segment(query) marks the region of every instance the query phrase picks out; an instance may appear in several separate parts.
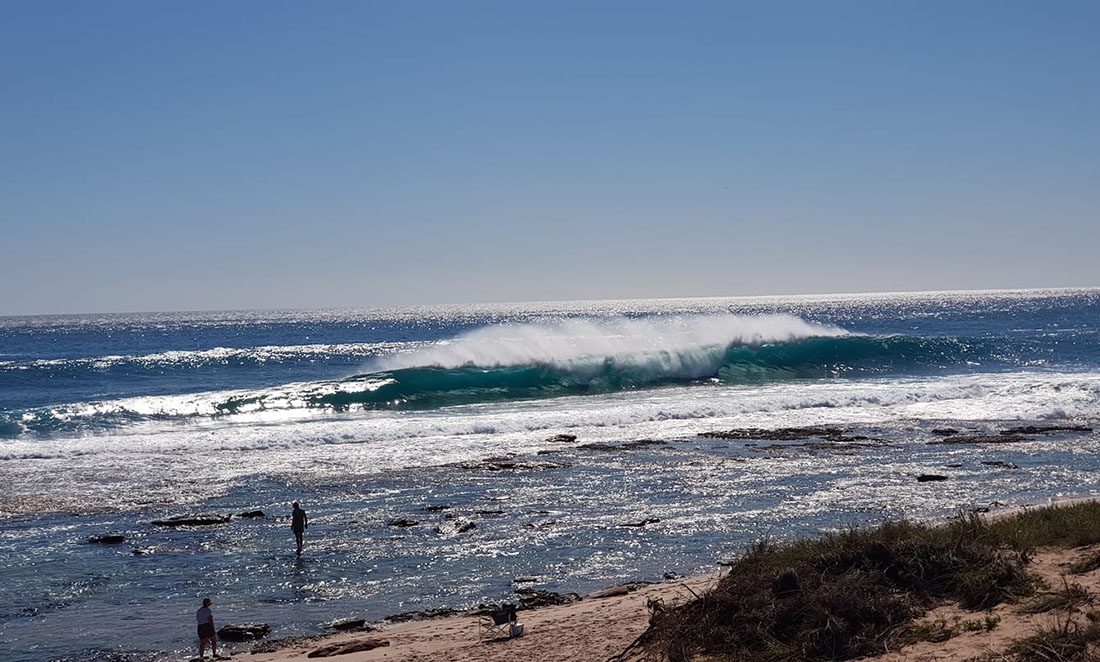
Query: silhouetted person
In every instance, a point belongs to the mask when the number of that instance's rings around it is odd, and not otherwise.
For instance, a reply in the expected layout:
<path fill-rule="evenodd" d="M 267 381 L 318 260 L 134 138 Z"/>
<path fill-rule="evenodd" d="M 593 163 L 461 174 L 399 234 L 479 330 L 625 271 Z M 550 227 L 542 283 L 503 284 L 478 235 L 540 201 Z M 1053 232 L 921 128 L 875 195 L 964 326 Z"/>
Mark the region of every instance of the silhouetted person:
<path fill-rule="evenodd" d="M 295 537 L 297 545 L 297 554 L 301 555 L 303 546 L 303 537 L 304 531 L 308 526 L 308 521 L 305 511 L 301 509 L 298 502 L 293 502 L 292 521 L 291 527 Z"/>
<path fill-rule="evenodd" d="M 216 643 L 216 634 L 212 612 L 210 608 L 211 602 L 211 598 L 203 598 L 202 607 L 197 610 L 196 615 L 198 628 L 199 646 L 199 659 L 204 656 L 205 648 L 208 641 L 210 642 L 213 657 L 217 658 Z"/>

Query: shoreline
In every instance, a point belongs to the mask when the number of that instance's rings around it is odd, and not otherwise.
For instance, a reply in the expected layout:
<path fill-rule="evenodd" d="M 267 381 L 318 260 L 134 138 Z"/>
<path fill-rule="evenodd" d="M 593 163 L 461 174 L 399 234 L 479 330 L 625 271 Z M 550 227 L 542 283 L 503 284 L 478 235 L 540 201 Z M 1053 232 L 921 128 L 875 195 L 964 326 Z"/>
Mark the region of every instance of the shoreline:
<path fill-rule="evenodd" d="M 234 653 L 233 656 L 253 662 L 295 662 L 312 658 L 310 654 L 320 649 L 343 646 L 371 648 L 332 655 L 348 662 L 368 662 L 376 660 L 398 660 L 406 662 L 457 662 L 473 659 L 500 662 L 538 653 L 533 659 L 548 662 L 626 660 L 641 659 L 642 653 L 631 646 L 648 628 L 651 601 L 661 601 L 666 607 L 681 604 L 713 587 L 725 573 L 725 567 L 713 573 L 632 587 L 626 584 L 591 593 L 572 603 L 529 608 L 518 612 L 518 622 L 524 625 L 523 637 L 489 642 L 479 641 L 479 614 L 472 612 L 393 623 L 369 624 L 367 629 L 288 638 L 282 646 L 278 640 L 257 643 L 256 647 L 277 649 Z M 1100 502 L 1100 496 L 1083 496 L 1052 500 L 1046 504 L 1027 504 L 976 514 L 984 520 L 997 521 L 1030 511 Z M 947 658 L 935 643 L 917 642 L 912 645 L 919 654 L 942 660 L 964 659 L 974 653 L 973 645 L 953 645 Z M 1058 564 L 1067 565 L 1067 555 L 1058 549 L 1039 553 L 1036 566 L 1044 577 L 1055 575 Z M 1007 635 L 1017 636 L 1034 623 L 1032 618 L 984 638 L 982 642 L 987 648 L 993 640 L 1005 644 Z M 968 613 L 946 605 L 932 610 L 919 621 L 952 618 L 958 621 Z M 927 659 L 894 652 L 865 659 L 892 662 Z M 997 619 L 1011 619 L 1009 605 L 999 606 Z M 1095 579 L 1100 589 L 1100 574 Z"/>

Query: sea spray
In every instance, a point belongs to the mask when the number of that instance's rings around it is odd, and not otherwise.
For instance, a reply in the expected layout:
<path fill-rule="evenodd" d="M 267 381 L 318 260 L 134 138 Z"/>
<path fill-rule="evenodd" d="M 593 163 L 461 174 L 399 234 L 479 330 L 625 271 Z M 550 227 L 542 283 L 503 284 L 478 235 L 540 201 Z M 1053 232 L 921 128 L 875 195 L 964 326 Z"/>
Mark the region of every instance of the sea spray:
<path fill-rule="evenodd" d="M 377 372 L 419 367 L 453 368 L 474 366 L 483 368 L 542 365 L 568 370 L 600 360 L 616 361 L 621 365 L 649 363 L 656 355 L 665 374 L 686 377 L 699 377 L 714 371 L 728 349 L 739 346 L 757 347 L 768 343 L 791 343 L 808 338 L 847 336 L 849 332 L 834 326 L 813 323 L 791 315 L 690 315 L 644 319 L 568 320 L 552 324 L 521 324 L 486 327 L 461 335 L 453 340 L 413 352 L 383 357 L 368 365 L 368 370 Z"/>

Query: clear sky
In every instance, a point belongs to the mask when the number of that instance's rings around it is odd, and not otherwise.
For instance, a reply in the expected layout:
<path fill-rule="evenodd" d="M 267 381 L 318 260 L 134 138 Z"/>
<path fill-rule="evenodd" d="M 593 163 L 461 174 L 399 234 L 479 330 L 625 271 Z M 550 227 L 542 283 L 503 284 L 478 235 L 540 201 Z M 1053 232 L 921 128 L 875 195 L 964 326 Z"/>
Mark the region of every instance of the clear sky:
<path fill-rule="evenodd" d="M 0 0 L 0 314 L 285 307 L 309 308 L 424 303 L 1100 285 L 1100 2 L 982 1 L 751 2 L 631 1 L 196 2 Z"/>

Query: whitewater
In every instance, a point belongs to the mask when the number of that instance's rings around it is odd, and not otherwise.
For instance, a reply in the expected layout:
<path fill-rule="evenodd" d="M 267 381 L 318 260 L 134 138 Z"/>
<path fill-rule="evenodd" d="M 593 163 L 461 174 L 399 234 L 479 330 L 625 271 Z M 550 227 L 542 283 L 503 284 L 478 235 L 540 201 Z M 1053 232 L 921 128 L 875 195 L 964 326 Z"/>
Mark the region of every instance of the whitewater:
<path fill-rule="evenodd" d="M 789 536 L 897 516 L 932 518 L 987 505 L 1036 503 L 1057 497 L 1100 494 L 1100 460 L 1100 290 L 1026 291 L 536 303 L 330 311 L 263 311 L 0 318 L 0 578 L 11 590 L 0 601 L 0 641 L 24 661 L 96 659 L 122 651 L 140 660 L 171 657 L 190 645 L 186 617 L 195 596 L 210 590 L 228 620 L 265 620 L 281 635 L 316 632 L 326 619 L 354 615 L 372 619 L 403 611 L 507 599 L 515 576 L 537 577 L 539 588 L 584 592 L 623 581 L 707 571 L 762 533 Z M 844 445 L 705 437 L 702 432 L 829 426 L 865 441 Z M 205 528 L 164 530 L 151 521 L 187 513 L 237 513 L 262 509 L 267 517 Z M 1053 429 L 1010 444 L 941 444 L 945 431 L 986 436 L 1023 425 Z M 301 500 L 312 518 L 305 559 L 295 560 L 284 521 L 291 500 Z M 97 639 L 88 629 L 123 605 L 152 607 L 111 638 Z M 127 536 L 121 547 L 88 545 L 87 538 L 108 533 Z M 949 478 L 932 486 L 914 482 L 921 472 Z M 469 534 L 455 535 L 455 521 L 477 524 Z M 646 519 L 661 520 L 642 529 L 619 525 Z M 44 628 L 57 633 L 47 642 L 34 635 Z M 409 529 L 389 525 L 400 519 L 418 522 Z"/>

